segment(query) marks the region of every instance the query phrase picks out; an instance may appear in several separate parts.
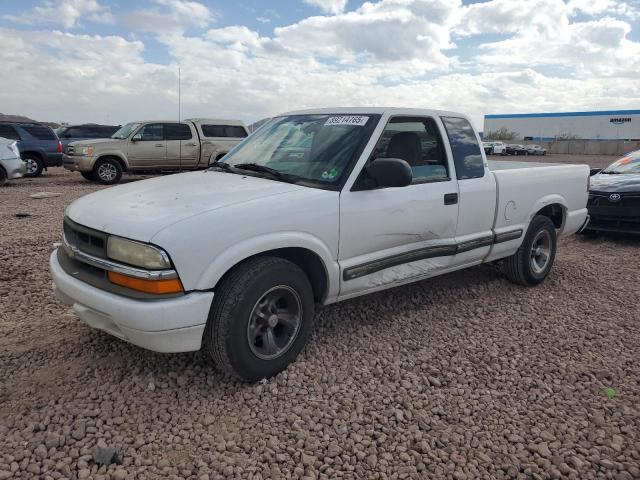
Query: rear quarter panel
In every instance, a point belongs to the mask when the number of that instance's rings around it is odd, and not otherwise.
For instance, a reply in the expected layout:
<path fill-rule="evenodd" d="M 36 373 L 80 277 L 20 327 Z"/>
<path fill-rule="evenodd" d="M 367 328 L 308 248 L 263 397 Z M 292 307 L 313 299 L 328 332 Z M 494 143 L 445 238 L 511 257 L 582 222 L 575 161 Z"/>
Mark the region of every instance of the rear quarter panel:
<path fill-rule="evenodd" d="M 576 232 L 585 221 L 587 213 L 586 207 L 588 194 L 587 189 L 589 170 L 588 165 L 548 165 L 531 167 L 517 168 L 491 171 L 496 179 L 497 193 L 495 232 L 499 233 L 522 228 L 523 234 L 519 239 L 495 245 L 490 254 L 489 261 L 511 255 L 520 245 L 532 218 L 543 208 L 552 204 L 560 204 L 564 211 L 564 221 L 559 231 L 560 236 L 569 235 Z"/>

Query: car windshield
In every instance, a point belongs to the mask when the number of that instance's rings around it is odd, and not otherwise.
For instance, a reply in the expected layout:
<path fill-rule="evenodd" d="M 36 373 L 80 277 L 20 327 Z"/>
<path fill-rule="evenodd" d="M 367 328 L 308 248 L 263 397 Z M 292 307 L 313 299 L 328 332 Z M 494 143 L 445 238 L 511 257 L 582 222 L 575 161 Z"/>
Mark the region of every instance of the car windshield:
<path fill-rule="evenodd" d="M 328 187 L 338 185 L 351 168 L 354 157 L 364 146 L 379 119 L 379 115 L 294 115 L 274 118 L 229 152 L 221 162 L 236 170 L 246 170 L 280 180 L 304 183 L 309 183 L 313 186 Z"/>
<path fill-rule="evenodd" d="M 602 173 L 609 174 L 640 174 L 640 151 L 636 151 L 631 153 L 620 159 L 615 162 L 603 170 Z"/>
<path fill-rule="evenodd" d="M 132 122 L 134 123 L 129 123 L 123 126 L 114 133 L 111 137 L 111 138 L 118 139 L 123 139 L 128 138 L 132 131 L 137 128 L 140 124 L 141 123 Z"/>

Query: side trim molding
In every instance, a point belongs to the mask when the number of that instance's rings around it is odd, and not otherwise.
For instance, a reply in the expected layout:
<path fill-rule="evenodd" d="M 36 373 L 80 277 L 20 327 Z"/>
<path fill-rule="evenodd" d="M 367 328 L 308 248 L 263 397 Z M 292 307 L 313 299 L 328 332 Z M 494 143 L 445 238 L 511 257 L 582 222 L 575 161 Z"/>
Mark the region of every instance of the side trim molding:
<path fill-rule="evenodd" d="M 346 281 L 351 280 L 377 272 L 385 269 L 404 264 L 436 257 L 450 256 L 499 243 L 514 240 L 520 238 L 524 232 L 521 228 L 516 230 L 490 235 L 467 241 L 456 244 L 427 247 L 389 256 L 384 258 L 368 262 L 348 268 L 343 271 L 343 279 Z"/>

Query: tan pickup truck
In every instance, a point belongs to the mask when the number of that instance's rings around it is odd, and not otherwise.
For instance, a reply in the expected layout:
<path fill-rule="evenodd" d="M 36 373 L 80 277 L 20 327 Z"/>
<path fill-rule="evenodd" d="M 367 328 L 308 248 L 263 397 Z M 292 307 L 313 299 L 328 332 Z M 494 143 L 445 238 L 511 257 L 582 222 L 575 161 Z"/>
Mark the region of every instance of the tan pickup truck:
<path fill-rule="evenodd" d="M 63 167 L 69 170 L 80 172 L 85 179 L 105 184 L 116 184 L 120 179 L 123 172 L 138 173 L 147 173 L 165 171 L 182 171 L 206 168 L 212 163 L 221 158 L 248 135 L 248 131 L 242 121 L 198 118 L 179 121 L 143 121 L 128 123 L 115 132 L 111 138 L 79 141 L 69 144 L 63 156 Z"/>

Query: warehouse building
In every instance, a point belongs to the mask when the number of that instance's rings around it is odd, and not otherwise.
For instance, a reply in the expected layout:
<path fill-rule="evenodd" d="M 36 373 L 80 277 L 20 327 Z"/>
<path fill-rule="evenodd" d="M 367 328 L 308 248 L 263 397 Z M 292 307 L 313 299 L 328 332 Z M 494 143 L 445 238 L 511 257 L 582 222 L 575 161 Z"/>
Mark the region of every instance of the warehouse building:
<path fill-rule="evenodd" d="M 516 139 L 540 141 L 560 139 L 613 140 L 640 140 L 640 110 L 611 110 L 609 111 L 574 112 L 516 114 L 484 115 L 484 138 L 490 138 L 490 133 L 503 129 L 516 133 Z"/>

